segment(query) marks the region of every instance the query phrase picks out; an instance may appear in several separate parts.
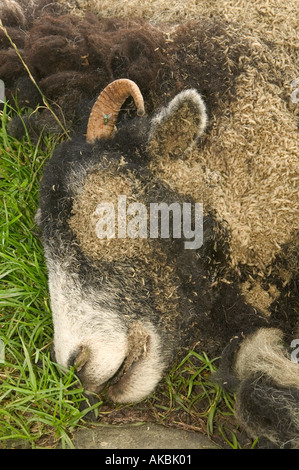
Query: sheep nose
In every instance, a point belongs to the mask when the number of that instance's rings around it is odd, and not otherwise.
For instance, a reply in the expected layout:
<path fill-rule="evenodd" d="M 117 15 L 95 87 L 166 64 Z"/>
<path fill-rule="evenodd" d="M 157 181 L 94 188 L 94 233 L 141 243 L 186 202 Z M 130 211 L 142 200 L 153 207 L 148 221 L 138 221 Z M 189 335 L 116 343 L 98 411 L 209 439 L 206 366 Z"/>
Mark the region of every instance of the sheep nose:
<path fill-rule="evenodd" d="M 88 347 L 84 346 L 83 345 L 80 350 L 74 361 L 74 366 L 78 373 L 79 372 L 80 372 L 87 362 L 89 358 L 90 354 L 90 351 Z"/>
<path fill-rule="evenodd" d="M 80 380 L 86 392 L 90 391 L 97 394 L 101 392 L 105 387 L 107 383 L 112 384 L 116 383 L 123 374 L 125 359 L 114 374 L 106 381 L 100 384 L 91 383 L 88 379 L 88 366 L 87 364 L 90 358 L 90 349 L 86 346 L 82 346 L 74 352 L 70 357 L 68 361 L 68 367 L 74 367 L 76 371 L 76 374 Z"/>
<path fill-rule="evenodd" d="M 68 368 L 73 367 L 77 370 L 75 371 L 80 372 L 81 370 L 87 362 L 89 358 L 90 353 L 89 348 L 85 346 L 81 346 L 80 348 L 70 355 L 70 357 L 68 361 Z"/>

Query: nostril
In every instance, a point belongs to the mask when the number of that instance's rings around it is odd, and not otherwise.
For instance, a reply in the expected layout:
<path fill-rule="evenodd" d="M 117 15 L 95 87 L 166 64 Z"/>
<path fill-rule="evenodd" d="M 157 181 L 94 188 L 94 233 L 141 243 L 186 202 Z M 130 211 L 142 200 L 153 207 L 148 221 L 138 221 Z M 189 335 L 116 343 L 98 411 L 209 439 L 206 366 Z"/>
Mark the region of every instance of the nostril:
<path fill-rule="evenodd" d="M 90 352 L 89 348 L 85 346 L 82 346 L 76 350 L 70 357 L 68 361 L 68 367 L 75 367 L 76 371 L 80 373 L 81 370 L 87 362 L 89 358 L 90 354 Z"/>
<path fill-rule="evenodd" d="M 77 371 L 79 372 L 84 366 L 87 362 L 89 358 L 90 354 L 90 351 L 88 347 L 84 346 L 83 346 L 80 351 L 75 360 L 74 365 Z"/>
<path fill-rule="evenodd" d="M 68 369 L 72 367 L 74 367 L 75 361 L 77 356 L 79 352 L 77 349 L 77 351 L 72 353 L 69 357 L 68 361 L 67 362 L 67 367 Z"/>

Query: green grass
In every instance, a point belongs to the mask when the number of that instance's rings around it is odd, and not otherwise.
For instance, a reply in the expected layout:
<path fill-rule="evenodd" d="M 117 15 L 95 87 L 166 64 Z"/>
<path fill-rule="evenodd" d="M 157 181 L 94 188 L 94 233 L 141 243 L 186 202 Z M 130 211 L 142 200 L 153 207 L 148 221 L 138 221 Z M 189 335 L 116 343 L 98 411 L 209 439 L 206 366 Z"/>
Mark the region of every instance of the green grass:
<path fill-rule="evenodd" d="M 217 371 L 217 358 L 210 360 L 206 353 L 199 354 L 194 351 L 190 351 L 180 364 L 176 365 L 165 379 L 166 385 L 163 390 L 160 386 L 159 394 L 154 394 L 152 401 L 158 421 L 173 424 L 184 429 L 204 432 L 221 447 L 237 449 L 255 447 L 256 441 L 252 445 L 248 438 L 238 427 L 234 418 L 234 396 L 225 392 L 213 382 L 211 375 Z"/>
<path fill-rule="evenodd" d="M 85 415 L 92 409 L 101 416 L 109 416 L 110 410 L 101 411 L 102 401 L 90 406 L 83 394 L 83 390 L 73 370 L 67 371 L 51 361 L 50 353 L 53 331 L 47 283 L 47 275 L 41 242 L 35 232 L 34 215 L 38 205 L 38 189 L 44 163 L 48 160 L 59 141 L 57 136 L 41 135 L 37 143 L 32 144 L 28 131 L 21 142 L 7 134 L 7 126 L 11 110 L 6 104 L 1 114 L 0 137 L 0 284 L 0 352 L 4 350 L 4 361 L 0 359 L 0 448 L 17 446 L 21 439 L 23 447 L 26 442 L 29 447 L 55 447 L 58 443 L 63 447 L 72 447 L 71 436 L 76 427 L 85 425 Z M 215 361 L 191 351 L 181 363 L 175 367 L 153 395 L 141 405 L 151 409 L 157 421 L 193 429 L 203 430 L 212 437 L 216 433 L 225 445 L 235 448 L 241 447 L 233 429 L 225 430 L 220 418 L 233 415 L 233 397 L 226 394 L 210 381 L 210 375 L 215 369 Z M 184 419 L 194 424 L 186 425 Z"/>
<path fill-rule="evenodd" d="M 8 107 L 6 105 L 1 115 L 0 144 L 0 246 L 0 338 L 5 359 L 0 365 L 0 447 L 23 438 L 34 447 L 42 440 L 46 444 L 52 445 L 60 439 L 62 446 L 71 446 L 69 435 L 75 426 L 82 424 L 84 415 L 92 408 L 88 407 L 83 411 L 79 410 L 79 404 L 86 401 L 82 388 L 73 372 L 65 371 L 50 361 L 50 346 L 52 342 L 53 331 L 47 286 L 47 277 L 41 242 L 35 234 L 34 216 L 38 203 L 38 187 L 43 165 L 48 159 L 57 143 L 57 137 L 41 136 L 37 144 L 32 144 L 28 132 L 22 143 L 8 135 L 6 130 L 9 117 Z"/>

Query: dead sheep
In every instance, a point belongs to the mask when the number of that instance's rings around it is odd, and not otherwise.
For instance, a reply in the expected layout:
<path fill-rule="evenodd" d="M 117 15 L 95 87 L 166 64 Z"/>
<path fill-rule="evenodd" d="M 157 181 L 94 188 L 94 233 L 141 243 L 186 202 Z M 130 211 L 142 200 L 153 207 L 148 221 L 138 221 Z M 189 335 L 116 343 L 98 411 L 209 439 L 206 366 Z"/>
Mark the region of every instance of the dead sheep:
<path fill-rule="evenodd" d="M 101 94 L 92 111 L 87 128 L 87 137 L 79 136 L 57 148 L 45 170 L 40 189 L 40 206 L 36 218 L 42 234 L 49 275 L 49 285 L 54 326 L 54 342 L 56 361 L 66 367 L 75 366 L 86 389 L 98 393 L 109 382 L 108 397 L 117 402 L 135 402 L 143 399 L 156 387 L 170 363 L 189 347 L 200 341 L 200 348 L 215 352 L 229 344 L 224 351 L 220 370 L 215 378 L 225 387 L 237 391 L 236 414 L 251 436 L 260 436 L 266 443 L 280 447 L 298 447 L 299 365 L 291 361 L 283 345 L 283 330 L 287 333 L 299 316 L 281 319 L 281 330 L 277 328 L 277 319 L 253 308 L 240 293 L 240 285 L 219 280 L 217 288 L 213 287 L 213 277 L 228 276 L 227 266 L 229 254 L 225 242 L 227 228 L 209 212 L 204 217 L 204 245 L 198 250 L 185 250 L 183 238 L 150 238 L 147 231 L 143 237 L 98 237 L 96 227 L 103 213 L 98 211 L 99 204 L 110 203 L 116 207 L 119 195 L 126 196 L 126 200 L 147 206 L 151 201 L 186 204 L 185 195 L 173 189 L 161 173 L 156 171 L 157 161 L 178 160 L 185 162 L 206 129 L 207 113 L 203 98 L 193 89 L 180 92 L 158 115 L 121 120 L 115 133 L 115 127 L 118 111 L 129 93 L 133 95 L 139 114 L 143 115 L 143 102 L 139 89 L 132 81 L 122 80 L 111 83 Z M 228 317 L 223 325 L 223 305 L 225 301 Z M 196 201 L 188 198 L 190 205 Z M 233 308 L 232 317 L 228 312 Z"/>
<path fill-rule="evenodd" d="M 222 355 L 221 367 L 215 379 L 224 387 L 236 392 L 236 416 L 251 436 L 260 438 L 261 446 L 298 447 L 298 363 L 290 361 L 290 345 L 298 336 L 298 151 L 297 106 L 291 103 L 289 84 L 298 71 L 288 56 L 279 65 L 267 44 L 256 37 L 246 36 L 236 25 L 209 18 L 203 18 L 164 31 L 141 20 L 99 19 L 92 15 L 85 18 L 44 14 L 28 25 L 19 43 L 24 57 L 44 93 L 61 107 L 69 120 L 80 118 L 81 122 L 71 141 L 59 146 L 46 168 L 41 184 L 40 205 L 36 218 L 42 234 L 49 273 L 49 284 L 54 323 L 56 360 L 66 366 L 74 364 L 86 388 L 98 392 L 107 382 L 110 398 L 119 402 L 140 400 L 152 391 L 172 361 L 195 345 L 213 356 Z M 196 250 L 184 249 L 185 240 L 169 234 L 169 238 L 123 238 L 99 239 L 95 232 L 101 214 L 97 208 L 101 201 L 116 206 L 120 193 L 128 204 L 173 203 L 194 205 L 200 201 L 204 207 L 203 246 Z M 112 81 L 120 78 L 127 78 L 138 83 L 145 101 L 145 117 L 135 117 L 132 102 L 126 100 L 126 111 L 122 108 L 118 119 L 111 110 L 105 110 L 100 117 L 103 129 L 112 128 L 111 139 L 96 137 L 94 142 L 86 142 L 87 117 L 78 115 L 81 109 Z M 9 96 L 17 90 L 21 101 L 37 105 L 39 98 L 4 37 L 2 42 L 0 76 L 5 80 Z M 7 15 L 6 26 L 21 24 L 22 16 L 16 14 L 12 22 Z M 17 27 L 14 33 L 16 42 L 21 29 Z"/>

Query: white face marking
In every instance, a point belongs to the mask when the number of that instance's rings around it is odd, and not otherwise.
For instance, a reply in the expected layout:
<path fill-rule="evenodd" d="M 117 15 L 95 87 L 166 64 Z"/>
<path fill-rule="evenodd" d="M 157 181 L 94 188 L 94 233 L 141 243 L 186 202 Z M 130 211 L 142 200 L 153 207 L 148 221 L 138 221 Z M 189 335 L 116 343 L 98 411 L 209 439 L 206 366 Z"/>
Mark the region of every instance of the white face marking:
<path fill-rule="evenodd" d="M 115 373 L 122 363 L 127 353 L 127 330 L 120 317 L 112 311 L 94 307 L 94 302 L 81 292 L 77 281 L 57 264 L 49 270 L 49 286 L 54 327 L 54 342 L 56 361 L 67 368 L 70 358 L 84 346 L 88 347 L 90 351 L 89 367 L 90 373 L 90 379 L 94 380 L 100 384 L 106 381 Z"/>
<path fill-rule="evenodd" d="M 80 352 L 80 348 L 84 347 L 89 350 L 89 356 L 84 368 L 83 385 L 87 390 L 97 392 L 105 382 L 109 380 L 117 371 L 124 361 L 128 353 L 128 331 L 123 321 L 120 313 L 95 307 L 95 300 L 82 293 L 78 283 L 67 269 L 49 260 L 49 286 L 54 327 L 54 349 L 57 363 L 65 367 L 69 366 L 70 359 Z M 147 322 L 143 325 L 148 330 L 150 338 L 150 345 L 149 349 L 143 358 L 136 362 L 124 377 L 115 385 L 111 386 L 109 394 L 112 399 L 117 402 L 132 402 L 141 400 L 151 393 L 162 377 L 167 362 L 163 359 L 160 349 L 160 339 L 151 323 Z"/>

